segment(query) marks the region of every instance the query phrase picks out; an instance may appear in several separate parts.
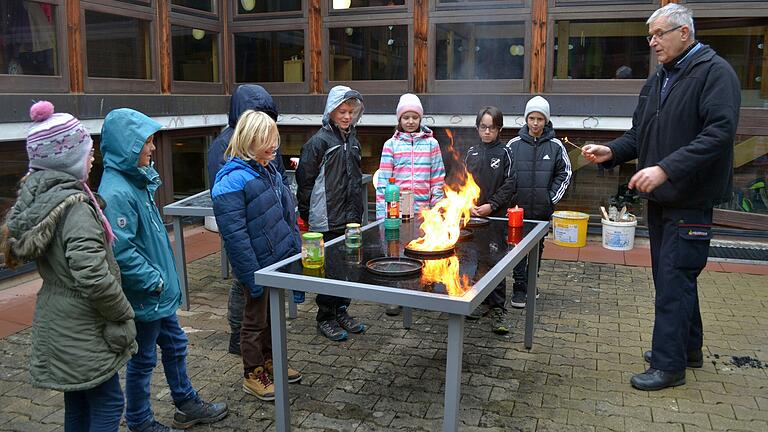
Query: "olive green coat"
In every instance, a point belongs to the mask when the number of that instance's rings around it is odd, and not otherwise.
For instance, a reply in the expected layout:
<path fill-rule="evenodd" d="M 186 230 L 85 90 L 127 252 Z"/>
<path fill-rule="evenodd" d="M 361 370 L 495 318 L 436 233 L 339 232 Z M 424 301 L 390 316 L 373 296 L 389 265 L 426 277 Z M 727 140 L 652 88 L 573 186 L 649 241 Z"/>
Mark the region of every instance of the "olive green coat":
<path fill-rule="evenodd" d="M 120 286 L 120 271 L 106 242 L 105 231 L 80 181 L 63 172 L 45 170 L 30 174 L 22 183 L 18 199 L 6 218 L 9 252 L 21 259 L 36 261 L 43 283 L 37 297 L 33 323 L 30 368 L 33 385 L 62 391 L 75 391 L 93 388 L 109 379 L 123 366 L 136 351 L 134 313 Z"/>

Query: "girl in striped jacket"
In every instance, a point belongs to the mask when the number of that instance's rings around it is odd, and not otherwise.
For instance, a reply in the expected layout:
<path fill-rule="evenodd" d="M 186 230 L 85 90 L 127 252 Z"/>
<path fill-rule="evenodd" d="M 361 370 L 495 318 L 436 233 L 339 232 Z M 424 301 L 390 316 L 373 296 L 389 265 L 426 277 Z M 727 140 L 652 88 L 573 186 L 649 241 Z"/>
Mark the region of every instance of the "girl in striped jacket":
<path fill-rule="evenodd" d="M 392 137 L 384 145 L 381 156 L 378 179 L 376 186 L 376 215 L 378 220 L 385 217 L 385 205 L 384 192 L 389 178 L 394 177 L 401 191 L 412 191 L 414 204 L 413 214 L 417 215 L 422 208 L 429 208 L 443 197 L 445 170 L 439 145 L 431 130 L 421 124 L 423 110 L 420 100 L 416 95 L 408 93 L 401 96 L 396 111 L 398 122 L 397 129 Z"/>

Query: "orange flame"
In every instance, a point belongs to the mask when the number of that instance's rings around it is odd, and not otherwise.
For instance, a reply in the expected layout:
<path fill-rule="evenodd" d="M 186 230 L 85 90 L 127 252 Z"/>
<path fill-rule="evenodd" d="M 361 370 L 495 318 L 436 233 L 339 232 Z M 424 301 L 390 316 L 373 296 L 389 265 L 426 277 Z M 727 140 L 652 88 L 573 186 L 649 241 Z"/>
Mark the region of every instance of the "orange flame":
<path fill-rule="evenodd" d="M 433 260 L 425 260 L 422 272 L 422 283 L 440 283 L 444 285 L 447 294 L 451 296 L 461 296 L 471 288 L 468 275 L 459 275 L 459 262 L 458 257 L 454 255 L 448 258 Z"/>

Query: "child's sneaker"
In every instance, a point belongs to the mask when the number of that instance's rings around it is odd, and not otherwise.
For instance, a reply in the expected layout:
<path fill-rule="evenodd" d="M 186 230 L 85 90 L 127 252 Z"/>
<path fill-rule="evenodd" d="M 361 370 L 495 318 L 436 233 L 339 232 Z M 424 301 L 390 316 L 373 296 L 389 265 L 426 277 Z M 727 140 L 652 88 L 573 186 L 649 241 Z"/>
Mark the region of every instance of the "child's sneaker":
<path fill-rule="evenodd" d="M 228 407 L 226 403 L 211 403 L 203 401 L 200 397 L 195 398 L 177 405 L 173 420 L 172 427 L 180 429 L 186 429 L 197 424 L 208 424 L 220 421 L 228 415 Z"/>
<path fill-rule="evenodd" d="M 481 303 L 478 307 L 473 310 L 470 314 L 465 317 L 465 319 L 472 321 L 474 321 L 478 320 L 484 316 L 489 312 L 489 307 L 485 304 Z"/>
<path fill-rule="evenodd" d="M 303 375 L 298 371 L 292 368 L 288 364 L 287 371 L 287 377 L 289 383 L 295 383 L 301 381 Z M 274 376 L 274 369 L 272 360 L 266 360 L 265 364 L 265 368 L 270 379 L 273 380 Z"/>
<path fill-rule="evenodd" d="M 275 398 L 274 385 L 263 367 L 258 367 L 247 374 L 243 382 L 243 390 L 247 393 L 252 395 L 263 401 L 273 401 Z"/>
<path fill-rule="evenodd" d="M 349 315 L 345 307 L 341 307 L 337 313 L 336 321 L 341 327 L 351 333 L 355 333 L 356 334 L 365 332 L 366 328 L 365 324 L 358 322 L 356 319 Z"/>
<path fill-rule="evenodd" d="M 491 319 L 491 328 L 494 333 L 502 335 L 509 333 L 509 327 L 507 323 L 507 315 L 505 310 L 501 308 L 498 307 L 491 309 L 490 313 Z"/>
<path fill-rule="evenodd" d="M 521 309 L 526 307 L 527 297 L 526 291 L 514 291 L 510 303 L 511 307 Z"/>
<path fill-rule="evenodd" d="M 321 321 L 317 323 L 318 332 L 330 340 L 335 341 L 342 341 L 347 339 L 348 335 L 347 331 L 342 328 L 336 320 L 329 320 L 325 321 Z"/>

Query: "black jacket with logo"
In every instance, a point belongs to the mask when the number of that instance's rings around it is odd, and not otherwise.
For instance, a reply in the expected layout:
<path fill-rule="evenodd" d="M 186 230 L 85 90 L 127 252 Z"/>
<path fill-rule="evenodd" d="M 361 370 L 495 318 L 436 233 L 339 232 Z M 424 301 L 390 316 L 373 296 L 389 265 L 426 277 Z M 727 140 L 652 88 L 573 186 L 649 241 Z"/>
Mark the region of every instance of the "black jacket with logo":
<path fill-rule="evenodd" d="M 506 147 L 514 162 L 513 169 L 517 174 L 517 190 L 516 199 L 511 205 L 518 205 L 524 208 L 525 219 L 548 220 L 554 211 L 554 206 L 562 199 L 570 184 L 572 173 L 571 163 L 566 150 L 561 141 L 556 138 L 552 123 L 548 122 L 538 139 L 530 135 L 527 125 L 521 128 L 518 135 L 507 143 Z"/>
<path fill-rule="evenodd" d="M 730 199 L 732 187 L 734 144 L 740 106 L 740 87 L 738 79 L 732 67 L 708 46 L 702 45 L 684 64 L 680 77 L 672 86 L 666 99 L 661 103 L 660 94 L 663 77 L 662 65 L 646 82 L 640 93 L 639 100 L 633 116 L 633 127 L 621 137 L 608 144 L 613 153 L 613 159 L 602 165 L 609 167 L 638 158 L 638 170 L 657 165 L 665 171 L 669 179 L 647 195 L 648 199 L 663 205 L 678 208 L 708 208 Z"/>
<path fill-rule="evenodd" d="M 514 196 L 516 186 L 515 173 L 512 169 L 512 158 L 498 139 L 489 144 L 480 143 L 469 148 L 465 157 L 465 162 L 467 169 L 472 175 L 481 190 L 477 205 L 491 204 L 492 209 L 491 216 L 504 216 L 507 209 Z"/>

